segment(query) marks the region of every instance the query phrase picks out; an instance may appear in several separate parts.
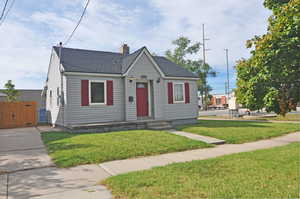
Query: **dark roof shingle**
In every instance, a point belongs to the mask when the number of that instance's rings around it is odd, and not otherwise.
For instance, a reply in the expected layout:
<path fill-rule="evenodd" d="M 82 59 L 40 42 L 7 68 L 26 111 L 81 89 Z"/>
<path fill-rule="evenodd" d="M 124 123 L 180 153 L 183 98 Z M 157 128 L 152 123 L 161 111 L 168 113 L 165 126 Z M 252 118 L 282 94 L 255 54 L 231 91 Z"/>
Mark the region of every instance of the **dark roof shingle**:
<path fill-rule="evenodd" d="M 123 74 L 126 72 L 137 57 L 142 51 L 145 47 L 141 48 L 133 53 L 125 56 L 120 53 L 109 52 L 89 50 L 68 48 L 63 47 L 61 51 L 62 58 L 61 61 L 64 68 L 66 72 L 78 72 L 95 73 L 118 74 Z M 197 76 L 184 68 L 170 61 L 164 57 L 158 56 L 152 56 L 154 60 L 160 68 L 163 73 L 167 76 L 172 77 L 190 77 L 197 78 Z M 59 47 L 55 46 L 54 45 L 54 49 L 57 55 L 59 55 Z"/>

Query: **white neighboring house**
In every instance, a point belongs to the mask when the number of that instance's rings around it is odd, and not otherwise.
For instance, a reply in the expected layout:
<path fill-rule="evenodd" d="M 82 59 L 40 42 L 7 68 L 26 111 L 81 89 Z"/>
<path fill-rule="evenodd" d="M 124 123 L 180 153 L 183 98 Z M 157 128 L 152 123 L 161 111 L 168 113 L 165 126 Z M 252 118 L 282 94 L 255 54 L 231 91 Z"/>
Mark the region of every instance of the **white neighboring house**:
<path fill-rule="evenodd" d="M 229 96 L 228 105 L 229 105 L 229 109 L 232 110 L 237 110 L 239 109 L 239 105 L 235 96 L 235 93 L 233 92 L 231 92 Z"/>

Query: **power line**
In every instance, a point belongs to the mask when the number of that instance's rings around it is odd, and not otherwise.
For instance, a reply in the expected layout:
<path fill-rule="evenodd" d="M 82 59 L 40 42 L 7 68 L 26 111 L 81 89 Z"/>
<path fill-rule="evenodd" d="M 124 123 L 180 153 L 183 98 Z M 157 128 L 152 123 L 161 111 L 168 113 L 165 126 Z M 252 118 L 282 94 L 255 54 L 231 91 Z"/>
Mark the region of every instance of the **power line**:
<path fill-rule="evenodd" d="M 15 2 L 15 0 L 12 0 L 12 1 L 9 7 L 4 16 L 2 21 L 0 21 L 0 26 L 3 24 L 8 15 L 8 14 L 12 8 Z"/>
<path fill-rule="evenodd" d="M 0 17 L 0 21 L 1 21 L 4 15 L 8 2 L 8 0 L 6 0 L 4 7 L 2 11 L 2 13 Z"/>
<path fill-rule="evenodd" d="M 72 32 L 68 38 L 64 43 L 64 45 L 68 45 L 66 44 L 70 41 L 74 34 L 76 30 L 80 24 L 86 12 L 88 6 L 90 2 L 90 0 L 87 0 L 87 2 L 85 6 L 82 14 L 77 24 Z"/>

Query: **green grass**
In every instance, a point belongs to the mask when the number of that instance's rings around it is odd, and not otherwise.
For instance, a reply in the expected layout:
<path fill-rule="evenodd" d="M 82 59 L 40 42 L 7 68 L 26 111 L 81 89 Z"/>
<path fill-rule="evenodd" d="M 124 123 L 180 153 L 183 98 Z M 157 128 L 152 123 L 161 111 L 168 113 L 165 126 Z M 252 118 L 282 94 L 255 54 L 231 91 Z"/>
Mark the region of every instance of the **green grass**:
<path fill-rule="evenodd" d="M 124 199 L 192 199 L 209 198 L 213 199 L 218 198 L 247 198 L 251 199 L 264 198 L 299 198 L 299 163 L 300 159 L 299 152 L 300 143 L 294 143 L 286 146 L 264 150 L 235 154 L 212 159 L 173 164 L 163 167 L 158 167 L 150 170 L 130 173 L 112 177 L 103 182 L 108 188 L 112 190 L 112 194 L 117 198 Z"/>
<path fill-rule="evenodd" d="M 212 146 L 202 142 L 196 141 L 180 136 L 175 135 L 162 131 L 138 130 L 134 130 L 132 131 L 125 131 L 106 133 L 93 133 L 75 134 L 64 132 L 48 132 L 42 133 L 42 138 L 48 149 L 50 155 L 57 166 L 62 167 L 68 167 L 83 164 L 99 163 L 107 161 L 130 158 L 133 157 L 151 155 L 177 151 L 208 147 Z"/>
<path fill-rule="evenodd" d="M 236 144 L 237 143 L 242 143 L 264 139 L 278 136 L 286 134 L 291 132 L 300 131 L 300 124 L 286 123 L 278 123 L 256 122 L 244 121 L 206 120 L 200 120 L 198 124 L 194 125 L 190 125 L 178 127 L 177 129 L 183 131 L 203 135 L 209 136 L 225 140 L 228 143 Z"/>
<path fill-rule="evenodd" d="M 299 121 L 300 123 L 300 114 L 288 114 L 284 117 L 279 115 L 274 117 L 258 117 L 260 116 L 254 117 L 254 116 L 249 118 L 245 118 L 239 117 L 241 118 L 235 118 L 238 120 L 257 120 L 274 121 Z M 204 118 L 211 118 L 228 119 L 236 119 L 231 117 L 230 117 L 227 115 L 223 115 L 215 116 L 217 115 L 213 115 L 211 116 L 200 116 L 199 119 Z"/>

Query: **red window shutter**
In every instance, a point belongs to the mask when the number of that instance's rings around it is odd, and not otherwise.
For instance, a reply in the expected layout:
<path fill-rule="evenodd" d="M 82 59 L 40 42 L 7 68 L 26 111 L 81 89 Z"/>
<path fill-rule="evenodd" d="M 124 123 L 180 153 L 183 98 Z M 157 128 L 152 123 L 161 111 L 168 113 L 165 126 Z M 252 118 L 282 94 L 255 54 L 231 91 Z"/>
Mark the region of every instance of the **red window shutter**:
<path fill-rule="evenodd" d="M 190 103 L 190 94 L 189 83 L 185 82 L 184 86 L 185 84 L 185 103 Z"/>
<path fill-rule="evenodd" d="M 172 82 L 168 82 L 168 104 L 173 104 L 173 86 Z"/>
<path fill-rule="evenodd" d="M 111 80 L 107 80 L 106 84 L 107 90 L 107 105 L 113 105 L 113 81 Z"/>
<path fill-rule="evenodd" d="M 88 106 L 89 104 L 89 80 L 81 80 L 81 106 Z"/>

